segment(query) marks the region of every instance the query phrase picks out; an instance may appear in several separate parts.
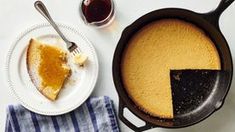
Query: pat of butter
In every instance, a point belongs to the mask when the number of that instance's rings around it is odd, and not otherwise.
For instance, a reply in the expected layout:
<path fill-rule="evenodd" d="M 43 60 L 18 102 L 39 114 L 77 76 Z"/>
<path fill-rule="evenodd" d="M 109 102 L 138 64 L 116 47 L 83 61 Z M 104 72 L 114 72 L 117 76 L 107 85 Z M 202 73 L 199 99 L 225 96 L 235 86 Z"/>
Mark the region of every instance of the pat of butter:
<path fill-rule="evenodd" d="M 75 55 L 74 58 L 74 62 L 75 64 L 79 64 L 80 66 L 84 65 L 88 58 L 85 54 L 79 53 Z"/>

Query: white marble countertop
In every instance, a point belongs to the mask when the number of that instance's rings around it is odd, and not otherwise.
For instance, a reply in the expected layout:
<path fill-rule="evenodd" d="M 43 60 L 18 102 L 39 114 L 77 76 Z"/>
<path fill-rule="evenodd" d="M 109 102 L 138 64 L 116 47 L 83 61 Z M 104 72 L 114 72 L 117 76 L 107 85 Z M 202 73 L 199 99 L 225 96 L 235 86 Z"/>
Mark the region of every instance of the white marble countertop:
<path fill-rule="evenodd" d="M 110 27 L 102 29 L 95 29 L 92 27 L 85 25 L 78 14 L 78 7 L 80 0 L 44 0 L 45 3 L 54 19 L 58 22 L 70 25 L 81 31 L 93 44 L 97 52 L 100 66 L 98 80 L 93 95 L 96 96 L 106 95 L 111 97 L 114 100 L 116 111 L 118 107 L 118 98 L 112 79 L 112 59 L 114 51 L 122 31 L 125 27 L 141 16 L 153 10 L 168 7 L 176 7 L 188 9 L 198 12 L 208 12 L 216 8 L 220 0 L 152 0 L 115 0 L 116 4 L 116 15 L 114 23 Z M 4 131 L 5 121 L 6 116 L 5 109 L 8 104 L 17 103 L 14 97 L 10 93 L 7 83 L 4 68 L 6 59 L 6 54 L 10 46 L 19 34 L 29 27 L 39 23 L 46 22 L 44 18 L 35 10 L 33 6 L 34 0 L 0 0 L 0 85 L 1 83 L 0 92 L 0 131 Z M 232 85 L 227 97 L 224 105 L 221 109 L 205 120 L 200 123 L 190 127 L 179 129 L 170 129 L 156 128 L 148 131 L 171 132 L 196 132 L 200 131 L 211 132 L 209 131 L 218 132 L 233 132 L 235 129 L 235 81 L 233 81 Z M 222 15 L 220 19 L 220 27 L 230 46 L 233 57 L 235 54 L 235 3 L 233 3 Z M 120 127 L 122 131 L 126 132 L 131 130 L 120 121 Z M 135 118 L 128 114 L 126 116 L 132 120 Z"/>

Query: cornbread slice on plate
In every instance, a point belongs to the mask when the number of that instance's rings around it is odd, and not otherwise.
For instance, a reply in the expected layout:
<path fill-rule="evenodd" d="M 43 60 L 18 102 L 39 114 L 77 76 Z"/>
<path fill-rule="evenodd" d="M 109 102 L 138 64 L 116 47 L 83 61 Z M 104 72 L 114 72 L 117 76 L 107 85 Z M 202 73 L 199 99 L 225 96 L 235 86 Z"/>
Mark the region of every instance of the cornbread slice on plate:
<path fill-rule="evenodd" d="M 67 52 L 62 49 L 56 46 L 45 44 L 37 40 L 33 39 L 31 39 L 27 50 L 27 58 L 26 60 L 28 72 L 32 81 L 35 86 L 44 96 L 53 101 L 56 100 L 57 97 L 59 93 L 62 88 L 65 81 L 69 76 L 70 74 L 70 68 L 67 64 Z"/>

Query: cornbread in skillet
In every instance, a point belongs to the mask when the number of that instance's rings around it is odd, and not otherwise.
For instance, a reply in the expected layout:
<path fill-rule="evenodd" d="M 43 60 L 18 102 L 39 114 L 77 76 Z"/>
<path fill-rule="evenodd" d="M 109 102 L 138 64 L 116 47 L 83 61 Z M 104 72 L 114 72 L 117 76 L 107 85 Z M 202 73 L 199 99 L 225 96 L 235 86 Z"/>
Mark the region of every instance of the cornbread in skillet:
<path fill-rule="evenodd" d="M 64 82 L 69 75 L 70 73 L 70 69 L 67 64 L 67 59 L 66 61 L 67 56 L 66 51 L 58 47 L 42 43 L 41 42 L 34 39 L 31 39 L 27 50 L 27 64 L 28 72 L 32 81 L 39 91 L 46 97 L 51 100 L 54 101 L 62 88 Z"/>
<path fill-rule="evenodd" d="M 142 110 L 151 115 L 162 118 L 174 118 L 173 109 L 170 76 L 170 70 L 193 69 L 209 69 L 220 70 L 220 59 L 216 48 L 210 38 L 198 27 L 188 22 L 177 19 L 161 19 L 145 26 L 131 38 L 124 52 L 121 65 L 122 80 L 125 88 L 130 97 Z"/>

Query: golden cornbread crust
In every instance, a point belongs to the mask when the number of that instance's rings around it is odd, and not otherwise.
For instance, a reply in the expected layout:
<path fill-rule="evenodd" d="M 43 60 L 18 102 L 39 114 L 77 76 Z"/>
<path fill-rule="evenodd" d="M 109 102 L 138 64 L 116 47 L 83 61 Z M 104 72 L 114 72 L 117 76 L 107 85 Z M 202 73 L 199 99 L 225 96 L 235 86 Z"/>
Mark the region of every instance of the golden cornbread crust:
<path fill-rule="evenodd" d="M 44 44 L 34 39 L 31 39 L 27 50 L 27 55 L 26 60 L 28 72 L 31 79 L 33 83 L 42 94 L 49 99 L 53 101 L 56 99 L 59 93 L 62 88 L 64 81 L 66 80 L 70 73 L 70 68 L 65 64 L 67 63 L 66 56 L 66 52 L 61 49 L 57 47 Z"/>
<path fill-rule="evenodd" d="M 130 97 L 142 110 L 151 115 L 162 118 L 174 118 L 170 80 L 170 70 L 191 69 L 211 69 L 220 70 L 220 58 L 216 48 L 210 38 L 199 28 L 188 22 L 176 19 L 161 19 L 163 20 L 156 21 L 149 24 L 144 27 L 133 36 L 129 42 L 127 47 L 124 52 L 121 65 L 122 80 L 125 88 Z"/>

